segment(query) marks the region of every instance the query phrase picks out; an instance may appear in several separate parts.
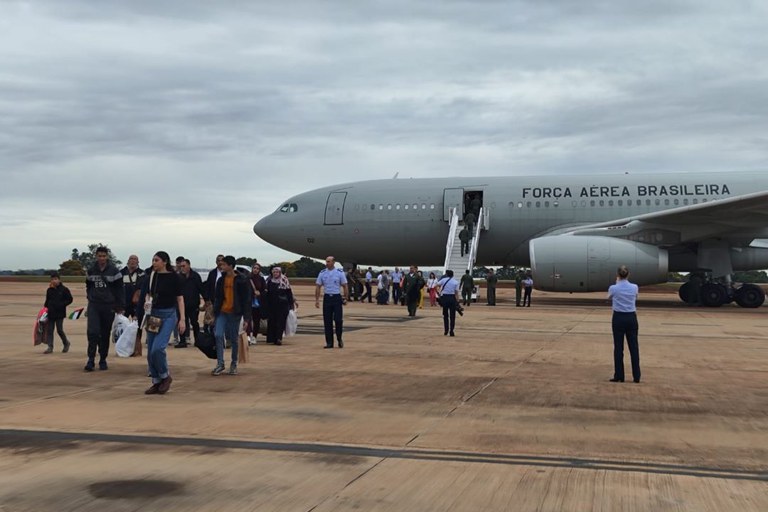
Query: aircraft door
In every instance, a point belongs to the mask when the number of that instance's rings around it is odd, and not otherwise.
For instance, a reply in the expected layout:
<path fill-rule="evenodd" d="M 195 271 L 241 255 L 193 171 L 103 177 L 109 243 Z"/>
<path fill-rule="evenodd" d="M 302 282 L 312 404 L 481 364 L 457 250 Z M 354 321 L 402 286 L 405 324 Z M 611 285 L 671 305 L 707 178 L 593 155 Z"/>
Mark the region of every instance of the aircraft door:
<path fill-rule="evenodd" d="M 444 220 L 450 222 L 450 208 L 456 208 L 460 219 L 463 218 L 464 188 L 448 188 L 444 190 Z"/>
<path fill-rule="evenodd" d="M 339 225 L 343 224 L 343 213 L 347 192 L 331 192 L 328 197 L 326 206 L 324 224 L 327 225 Z"/>

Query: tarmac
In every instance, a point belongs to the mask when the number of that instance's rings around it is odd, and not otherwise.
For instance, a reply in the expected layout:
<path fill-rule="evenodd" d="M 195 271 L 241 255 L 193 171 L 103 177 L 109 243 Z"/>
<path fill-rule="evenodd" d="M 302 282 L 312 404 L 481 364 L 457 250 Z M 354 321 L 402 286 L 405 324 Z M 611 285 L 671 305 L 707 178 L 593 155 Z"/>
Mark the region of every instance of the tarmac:
<path fill-rule="evenodd" d="M 110 370 L 84 373 L 86 318 L 64 321 L 73 348 L 64 355 L 57 336 L 53 355 L 32 344 L 32 322 L 44 299 L 46 283 L 0 282 L 0 511 L 382 511 L 768 511 L 768 308 L 689 308 L 664 288 L 643 289 L 638 303 L 642 383 L 609 383 L 613 371 L 609 305 L 602 294 L 570 295 L 534 291 L 532 308 L 516 308 L 513 289 L 499 288 L 496 308 L 474 303 L 457 321 L 456 338 L 444 337 L 440 309 L 426 304 L 411 320 L 402 306 L 350 303 L 345 309 L 345 349 L 324 350 L 321 311 L 313 308 L 313 286 L 295 286 L 299 302 L 299 333 L 278 347 L 261 343 L 249 350 L 251 362 L 239 366 L 240 375 L 211 377 L 212 362 L 195 348 L 167 349 L 174 382 L 168 395 L 147 396 L 146 360 L 110 356 Z M 85 306 L 83 285 L 71 285 L 76 307 Z"/>

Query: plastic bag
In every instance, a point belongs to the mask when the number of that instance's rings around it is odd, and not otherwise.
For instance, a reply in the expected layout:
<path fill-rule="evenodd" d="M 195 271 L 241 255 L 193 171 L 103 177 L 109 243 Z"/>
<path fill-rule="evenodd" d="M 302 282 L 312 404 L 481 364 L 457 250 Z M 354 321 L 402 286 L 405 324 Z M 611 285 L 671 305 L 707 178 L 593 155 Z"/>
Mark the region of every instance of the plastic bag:
<path fill-rule="evenodd" d="M 37 316 L 34 324 L 33 333 L 33 344 L 36 346 L 42 344 L 46 342 L 46 329 L 48 328 L 47 321 L 48 310 L 44 306 L 39 312 Z"/>
<path fill-rule="evenodd" d="M 285 335 L 289 337 L 295 335 L 297 330 L 298 325 L 298 321 L 297 316 L 295 310 L 289 310 L 286 321 L 285 331 Z"/>
<path fill-rule="evenodd" d="M 116 342 L 115 349 L 116 354 L 120 357 L 131 357 L 134 351 L 138 330 L 138 325 L 137 321 L 133 320 L 128 323 L 122 331 Z"/>
<path fill-rule="evenodd" d="M 116 343 L 125 329 L 130 324 L 130 320 L 122 314 L 116 314 L 113 322 L 112 329 L 112 339 L 113 343 Z"/>

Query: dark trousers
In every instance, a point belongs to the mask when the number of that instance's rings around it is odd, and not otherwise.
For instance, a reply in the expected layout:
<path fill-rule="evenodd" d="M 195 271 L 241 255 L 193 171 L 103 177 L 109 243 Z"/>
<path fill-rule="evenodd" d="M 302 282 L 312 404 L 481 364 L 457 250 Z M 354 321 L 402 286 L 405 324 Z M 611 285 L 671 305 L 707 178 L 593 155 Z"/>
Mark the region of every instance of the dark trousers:
<path fill-rule="evenodd" d="M 186 326 L 185 335 L 188 339 L 191 332 L 196 343 L 199 339 L 200 334 L 199 317 L 199 304 L 192 303 L 186 304 L 185 302 L 185 324 Z"/>
<path fill-rule="evenodd" d="M 496 303 L 496 287 L 494 286 L 488 286 L 487 293 L 487 303 L 490 305 L 495 305 Z"/>
<path fill-rule="evenodd" d="M 463 257 L 465 253 L 468 254 L 469 252 L 469 242 L 467 241 L 468 242 L 461 241 L 461 256 Z"/>
<path fill-rule="evenodd" d="M 518 286 L 516 285 L 515 295 L 516 299 L 516 306 L 521 306 L 522 286 Z"/>
<path fill-rule="evenodd" d="M 342 342 L 343 322 L 343 311 L 342 296 L 337 294 L 333 295 L 325 294 L 323 301 L 323 317 L 326 346 L 332 347 L 334 344 L 334 322 L 335 326 L 336 339 Z"/>
<path fill-rule="evenodd" d="M 415 291 L 417 292 L 412 292 L 406 295 L 406 304 L 409 316 L 415 316 L 418 307 L 420 296 L 420 291 Z"/>
<path fill-rule="evenodd" d="M 368 301 L 368 302 L 372 302 L 372 296 L 371 294 L 372 290 L 371 283 L 366 281 L 365 286 L 365 292 L 360 298 L 360 302 L 364 302 L 367 297 Z"/>
<path fill-rule="evenodd" d="M 523 302 L 523 306 L 527 306 L 526 305 L 530 307 L 531 299 L 532 288 L 530 287 L 525 287 L 524 292 Z"/>
<path fill-rule="evenodd" d="M 111 330 L 115 315 L 113 305 L 109 304 L 89 303 L 87 309 L 87 338 L 88 342 L 87 355 L 89 360 L 94 360 L 98 348 L 99 355 L 101 361 L 106 361 L 109 351 Z"/>
<path fill-rule="evenodd" d="M 53 349 L 54 334 L 53 329 L 54 325 L 59 336 L 62 341 L 64 346 L 70 345 L 65 333 L 63 327 L 64 318 L 54 319 L 49 318 L 47 327 L 46 332 L 46 341 L 49 348 Z"/>
<path fill-rule="evenodd" d="M 393 283 L 392 290 L 393 303 L 396 305 L 400 302 L 400 298 L 402 290 L 401 290 L 400 286 L 400 282 L 395 282 L 397 283 Z"/>
<path fill-rule="evenodd" d="M 470 306 L 472 298 L 472 289 L 462 289 L 461 292 L 463 304 L 466 306 Z"/>
<path fill-rule="evenodd" d="M 455 295 L 443 295 L 441 298 L 442 310 L 444 325 L 444 333 L 454 333 L 457 307 L 457 301 Z"/>
<path fill-rule="evenodd" d="M 278 305 L 271 305 L 268 309 L 268 318 L 266 342 L 269 343 L 274 343 L 281 342 L 285 328 L 288 312 L 291 309 L 289 305 L 282 306 Z"/>
<path fill-rule="evenodd" d="M 246 330 L 248 335 L 252 335 L 255 340 L 259 332 L 259 328 L 261 319 L 261 307 L 257 308 L 251 308 L 251 322 Z"/>
<path fill-rule="evenodd" d="M 633 379 L 639 381 L 641 376 L 639 360 L 638 331 L 639 328 L 636 313 L 626 313 L 614 312 L 612 319 L 612 328 L 614 344 L 614 378 L 621 380 L 625 378 L 623 357 L 624 339 L 626 337 L 631 359 Z"/>

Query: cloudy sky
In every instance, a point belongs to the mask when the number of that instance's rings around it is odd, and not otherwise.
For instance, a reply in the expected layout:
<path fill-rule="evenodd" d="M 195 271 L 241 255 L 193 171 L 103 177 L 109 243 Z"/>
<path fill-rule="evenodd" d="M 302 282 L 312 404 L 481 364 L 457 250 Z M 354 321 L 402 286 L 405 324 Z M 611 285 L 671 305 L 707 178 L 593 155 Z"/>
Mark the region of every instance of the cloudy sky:
<path fill-rule="evenodd" d="M 579 173 L 768 170 L 768 2 L 747 0 L 545 1 L 446 0 L 228 1 L 0 0 L 0 269 L 57 267 L 72 251 L 98 241 L 108 244 L 124 262 L 135 251 L 146 265 L 155 250 L 188 256 L 196 267 L 209 266 L 218 252 L 255 257 L 265 263 L 298 258 L 256 238 L 251 226 L 291 195 L 324 185 L 355 180 L 399 177 Z"/>

